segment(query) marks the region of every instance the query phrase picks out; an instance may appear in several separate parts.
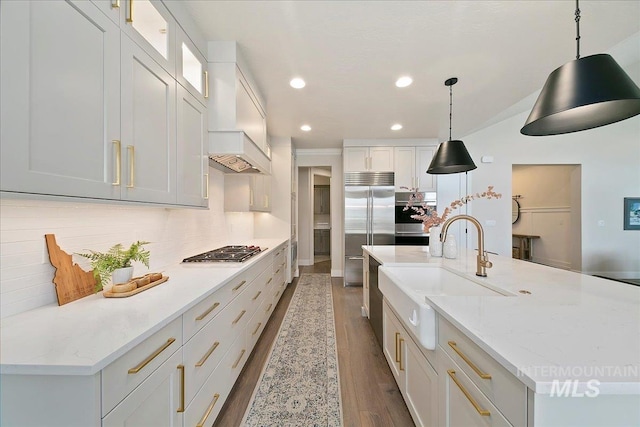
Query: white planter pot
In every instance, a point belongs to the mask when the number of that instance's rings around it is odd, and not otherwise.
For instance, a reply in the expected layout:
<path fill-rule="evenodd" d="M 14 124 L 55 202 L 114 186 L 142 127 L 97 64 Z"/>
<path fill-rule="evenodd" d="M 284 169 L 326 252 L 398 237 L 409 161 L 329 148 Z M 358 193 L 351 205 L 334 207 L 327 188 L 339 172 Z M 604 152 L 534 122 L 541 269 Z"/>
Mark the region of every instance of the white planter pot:
<path fill-rule="evenodd" d="M 119 284 L 126 283 L 130 281 L 133 275 L 133 267 L 127 267 L 121 268 L 116 270 L 112 272 L 112 284 Z"/>

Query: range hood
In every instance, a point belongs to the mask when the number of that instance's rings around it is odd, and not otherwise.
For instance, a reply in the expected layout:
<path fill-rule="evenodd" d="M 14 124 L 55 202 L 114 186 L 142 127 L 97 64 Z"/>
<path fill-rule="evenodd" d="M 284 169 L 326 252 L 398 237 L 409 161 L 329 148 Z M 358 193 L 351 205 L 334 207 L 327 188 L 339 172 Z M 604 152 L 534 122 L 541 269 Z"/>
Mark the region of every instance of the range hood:
<path fill-rule="evenodd" d="M 209 131 L 208 148 L 209 165 L 226 173 L 262 173 L 270 175 L 271 171 L 271 164 L 270 160 L 264 152 L 241 130 L 235 131 Z"/>

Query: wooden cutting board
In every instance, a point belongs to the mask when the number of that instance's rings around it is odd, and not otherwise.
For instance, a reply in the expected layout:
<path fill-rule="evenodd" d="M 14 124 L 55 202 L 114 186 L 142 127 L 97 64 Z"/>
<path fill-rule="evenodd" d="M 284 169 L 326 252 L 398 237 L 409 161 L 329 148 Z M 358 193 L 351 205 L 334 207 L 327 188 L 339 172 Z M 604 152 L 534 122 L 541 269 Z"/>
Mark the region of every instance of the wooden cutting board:
<path fill-rule="evenodd" d="M 86 272 L 77 264 L 72 262 L 72 256 L 68 254 L 59 247 L 56 242 L 55 235 L 46 233 L 45 237 L 51 263 L 56 270 L 53 282 L 55 284 L 58 302 L 60 306 L 73 301 L 95 293 L 96 280 L 93 275 L 93 271 Z"/>

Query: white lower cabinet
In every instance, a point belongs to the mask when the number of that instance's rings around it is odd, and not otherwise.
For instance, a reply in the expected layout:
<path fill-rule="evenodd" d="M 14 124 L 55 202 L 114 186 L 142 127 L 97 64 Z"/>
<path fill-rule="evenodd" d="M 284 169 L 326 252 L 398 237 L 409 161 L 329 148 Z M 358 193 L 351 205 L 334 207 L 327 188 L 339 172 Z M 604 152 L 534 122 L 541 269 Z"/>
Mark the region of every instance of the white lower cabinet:
<path fill-rule="evenodd" d="M 421 351 L 410 334 L 406 330 L 385 299 L 383 307 L 383 318 L 384 342 L 383 351 L 400 390 L 414 421 L 417 426 L 436 426 L 438 421 L 438 375 L 430 363 L 435 362 L 435 354 L 431 354 L 432 361 Z"/>
<path fill-rule="evenodd" d="M 121 427 L 130 426 L 143 427 L 147 426 L 152 427 L 162 426 L 173 427 L 183 426 L 184 398 L 184 380 L 182 360 L 182 351 L 178 350 L 174 354 L 146 379 L 128 396 L 111 411 L 102 421 L 102 427 Z"/>
<path fill-rule="evenodd" d="M 450 358 L 446 354 L 442 354 L 440 378 L 440 392 L 443 397 L 443 402 L 440 408 L 441 412 L 441 425 L 448 427 L 474 427 L 478 426 L 507 427 L 512 426 L 491 402 L 470 379 L 458 365 Z"/>

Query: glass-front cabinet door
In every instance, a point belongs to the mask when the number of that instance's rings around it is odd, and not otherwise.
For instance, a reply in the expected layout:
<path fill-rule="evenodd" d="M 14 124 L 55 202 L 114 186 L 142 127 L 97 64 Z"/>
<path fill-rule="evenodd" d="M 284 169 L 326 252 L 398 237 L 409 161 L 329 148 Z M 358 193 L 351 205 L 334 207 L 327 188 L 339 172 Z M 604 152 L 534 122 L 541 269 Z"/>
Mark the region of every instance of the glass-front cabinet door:
<path fill-rule="evenodd" d="M 176 77 L 179 83 L 206 107 L 206 100 L 209 95 L 209 87 L 207 67 L 207 62 L 204 57 L 184 31 L 179 26 L 176 30 L 176 53 L 177 57 L 176 64 Z"/>
<path fill-rule="evenodd" d="M 176 25 L 175 21 L 166 8 L 159 0 L 122 0 L 126 7 L 122 15 L 121 29 L 137 44 L 142 48 L 159 64 L 174 77 L 175 75 L 175 37 Z"/>

